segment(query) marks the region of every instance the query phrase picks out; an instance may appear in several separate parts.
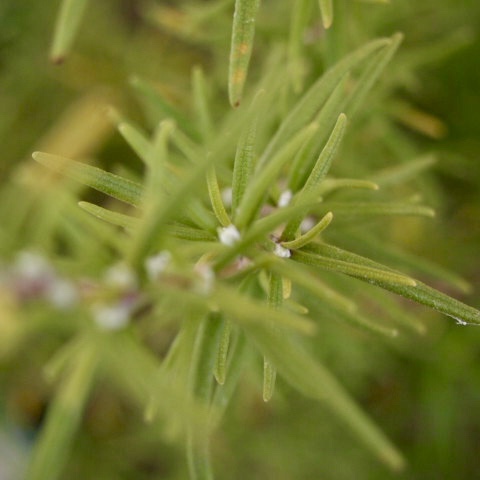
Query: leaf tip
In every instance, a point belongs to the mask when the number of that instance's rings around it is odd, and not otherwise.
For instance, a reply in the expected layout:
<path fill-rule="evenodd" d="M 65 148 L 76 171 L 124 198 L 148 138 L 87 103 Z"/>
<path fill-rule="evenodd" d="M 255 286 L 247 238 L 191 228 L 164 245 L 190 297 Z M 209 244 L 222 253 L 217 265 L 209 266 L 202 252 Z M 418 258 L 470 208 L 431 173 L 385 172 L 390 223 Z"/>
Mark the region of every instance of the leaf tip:
<path fill-rule="evenodd" d="M 322 20 L 323 27 L 326 29 L 328 29 L 332 26 L 333 20 L 333 15 L 323 15 Z"/>
<path fill-rule="evenodd" d="M 401 32 L 396 32 L 391 38 L 392 43 L 400 44 L 403 40 L 404 38 L 404 34 Z"/>
<path fill-rule="evenodd" d="M 60 66 L 65 63 L 66 59 L 66 56 L 62 54 L 55 54 L 50 56 L 50 61 L 53 65 L 58 66 Z"/>
<path fill-rule="evenodd" d="M 219 385 L 223 386 L 225 382 L 225 378 L 224 374 L 223 374 L 219 372 L 215 371 L 214 373 L 214 377 L 216 381 Z"/>

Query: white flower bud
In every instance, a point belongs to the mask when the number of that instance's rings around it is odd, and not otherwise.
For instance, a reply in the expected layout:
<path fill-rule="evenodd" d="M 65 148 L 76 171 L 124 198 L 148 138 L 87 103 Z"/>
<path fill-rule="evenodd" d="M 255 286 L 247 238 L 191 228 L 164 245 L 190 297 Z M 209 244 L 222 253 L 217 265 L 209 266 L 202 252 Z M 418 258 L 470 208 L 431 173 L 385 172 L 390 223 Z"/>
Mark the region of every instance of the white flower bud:
<path fill-rule="evenodd" d="M 235 226 L 232 224 L 228 226 L 223 228 L 218 228 L 217 230 L 220 242 L 225 245 L 231 246 L 240 240 L 241 237 L 239 232 Z"/>
<path fill-rule="evenodd" d="M 275 248 L 273 253 L 277 256 L 281 258 L 288 258 L 292 255 L 291 254 L 290 250 L 276 243 Z"/>
<path fill-rule="evenodd" d="M 145 260 L 145 266 L 147 273 L 149 279 L 153 281 L 158 280 L 166 268 L 171 259 L 171 254 L 167 251 L 162 251 L 157 254 L 153 256 L 149 257 Z"/>

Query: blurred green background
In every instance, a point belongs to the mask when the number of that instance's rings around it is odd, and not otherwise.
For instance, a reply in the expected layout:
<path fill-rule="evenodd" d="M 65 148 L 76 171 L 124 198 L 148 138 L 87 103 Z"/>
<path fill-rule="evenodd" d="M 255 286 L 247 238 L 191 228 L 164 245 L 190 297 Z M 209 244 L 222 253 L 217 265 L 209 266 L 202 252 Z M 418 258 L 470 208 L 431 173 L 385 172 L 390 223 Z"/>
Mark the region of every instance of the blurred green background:
<path fill-rule="evenodd" d="M 13 227 L 17 203 L 33 151 L 39 149 L 75 158 L 94 157 L 106 166 L 135 165 L 134 154 L 122 143 L 106 113 L 109 105 L 148 127 L 148 122 L 128 82 L 133 75 L 150 80 L 174 103 L 188 111 L 191 67 L 201 63 L 212 82 L 219 112 L 226 110 L 226 78 L 232 2 L 194 1 L 106 0 L 91 2 L 70 57 L 63 66 L 52 65 L 47 58 L 59 2 L 3 0 L 0 4 L 0 196 L 2 211 L 0 229 L 0 266 L 22 249 L 35 243 Z M 480 328 L 459 326 L 427 309 L 417 308 L 430 330 L 425 337 L 409 344 L 378 345 L 361 336 L 345 343 L 338 330 L 326 328 L 319 343 L 320 355 L 368 412 L 405 453 L 410 465 L 406 472 L 397 476 L 384 469 L 317 405 L 292 392 L 280 382 L 275 402 L 262 404 L 257 368 L 246 376 L 213 446 L 218 478 L 225 479 L 432 479 L 480 479 Z M 456 272 L 472 285 L 471 293 L 446 292 L 480 309 L 480 2 L 476 0 L 393 0 L 388 4 L 341 0 L 336 3 L 336 22 L 327 36 L 318 33 L 318 16 L 311 15 L 311 40 L 305 48 L 306 83 L 320 74 L 327 65 L 370 38 L 402 31 L 406 39 L 384 78 L 385 105 L 372 104 L 374 114 L 364 110 L 358 123 L 358 132 L 372 118 L 395 130 L 389 145 L 381 139 L 354 136 L 349 140 L 365 157 L 365 165 L 358 167 L 346 162 L 339 171 L 367 172 L 421 154 L 434 152 L 438 162 L 415 185 L 439 213 L 433 221 L 403 221 L 388 230 L 394 243 Z M 64 478 L 186 479 L 181 448 L 158 440 L 126 402 L 106 386 L 94 395 Z M 41 376 L 41 367 L 57 340 L 40 338 L 1 358 L 0 384 L 5 433 L 0 435 L 0 479 L 15 480 L 15 461 L 23 464 L 49 398 L 49 390 Z M 252 71 L 255 78 L 270 50 L 287 39 L 292 1 L 262 1 Z M 426 279 L 441 290 L 441 282 Z M 122 455 L 129 449 L 128 462 Z"/>

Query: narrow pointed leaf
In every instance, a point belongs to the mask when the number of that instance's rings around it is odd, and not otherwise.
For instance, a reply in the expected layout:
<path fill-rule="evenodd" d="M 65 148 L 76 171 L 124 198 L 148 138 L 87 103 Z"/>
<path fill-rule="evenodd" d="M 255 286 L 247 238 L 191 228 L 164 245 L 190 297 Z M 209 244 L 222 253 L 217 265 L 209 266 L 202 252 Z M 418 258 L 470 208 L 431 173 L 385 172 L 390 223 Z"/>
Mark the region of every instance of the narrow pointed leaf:
<path fill-rule="evenodd" d="M 176 129 L 172 134 L 172 141 L 177 148 L 183 153 L 188 160 L 195 164 L 202 158 L 202 152 L 198 145 L 187 135 L 179 129 Z"/>
<path fill-rule="evenodd" d="M 94 216 L 108 223 L 125 228 L 133 230 L 138 224 L 138 218 L 112 211 L 91 203 L 87 202 L 79 202 L 79 207 Z"/>
<path fill-rule="evenodd" d="M 141 185 L 127 179 L 92 166 L 56 155 L 49 154 L 41 152 L 36 152 L 31 155 L 36 161 L 81 183 L 134 206 L 138 206 L 141 202 L 143 193 Z"/>
<path fill-rule="evenodd" d="M 351 118 L 354 116 L 370 90 L 383 72 L 385 68 L 390 61 L 400 45 L 403 39 L 403 35 L 400 32 L 392 36 L 390 44 L 374 56 L 369 62 L 365 70 L 360 77 L 358 81 L 358 85 L 348 102 L 348 106 L 346 109 L 347 115 Z"/>
<path fill-rule="evenodd" d="M 216 174 L 214 167 L 211 167 L 207 173 L 207 185 L 211 204 L 214 212 L 220 224 L 225 227 L 229 226 L 232 223 L 226 211 L 222 198 Z"/>
<path fill-rule="evenodd" d="M 410 299 L 427 306 L 455 319 L 459 323 L 467 323 L 480 324 L 480 311 L 457 300 L 416 280 L 416 286 L 410 286 L 378 281 L 372 283 L 392 292 Z M 353 261 L 373 268 L 382 268 L 391 272 L 392 270 L 371 260 L 333 246 L 324 244 L 311 244 L 304 248 L 313 253 L 323 255 L 328 255 L 337 259 L 349 262 Z"/>
<path fill-rule="evenodd" d="M 415 159 L 406 163 L 400 164 L 381 171 L 371 176 L 371 179 L 380 186 L 383 187 L 396 184 L 407 181 L 414 178 L 424 170 L 428 169 L 436 163 L 436 159 L 434 155 L 428 154 Z"/>
<path fill-rule="evenodd" d="M 365 281 L 369 281 L 375 283 L 389 284 L 407 286 L 416 286 L 416 281 L 405 275 L 377 268 L 364 265 L 360 263 L 346 261 L 335 258 L 308 253 L 301 251 L 294 251 L 291 256 L 296 261 L 321 268 L 326 270 L 345 274 Z"/>
<path fill-rule="evenodd" d="M 317 224 L 304 234 L 293 240 L 289 241 L 282 241 L 281 243 L 283 247 L 293 250 L 299 249 L 306 245 L 312 241 L 324 230 L 328 227 L 331 222 L 333 218 L 332 212 L 328 212 Z"/>
<path fill-rule="evenodd" d="M 257 126 L 258 118 L 254 117 L 249 123 L 246 132 L 243 133 L 237 146 L 232 179 L 232 215 L 234 220 L 236 219 L 237 211 L 248 185 L 253 171 L 256 139 L 257 135 Z"/>
<path fill-rule="evenodd" d="M 214 395 L 212 401 L 212 423 L 214 427 L 218 424 L 232 397 L 241 375 L 247 354 L 247 342 L 243 330 L 236 333 L 235 337 L 229 350 L 230 354 L 228 360 L 225 383 L 215 389 Z"/>
<path fill-rule="evenodd" d="M 346 73 L 335 87 L 331 94 L 315 117 L 315 121 L 319 126 L 318 132 L 304 148 L 297 154 L 292 167 L 289 180 L 289 187 L 293 192 L 297 192 L 305 183 L 314 166 L 317 159 L 334 127 L 345 104 L 346 88 L 350 75 Z"/>
<path fill-rule="evenodd" d="M 283 303 L 283 281 L 281 276 L 275 273 L 271 273 L 269 281 L 268 298 L 268 304 L 270 308 L 277 309 L 281 307 Z M 272 398 L 274 392 L 276 377 L 276 370 L 274 365 L 269 361 L 268 357 L 264 357 L 264 370 L 263 393 L 263 400 L 266 402 Z M 272 321 L 272 328 L 276 328 L 275 324 Z"/>
<path fill-rule="evenodd" d="M 387 216 L 419 216 L 431 218 L 435 216 L 435 212 L 432 208 L 420 205 L 406 203 L 380 202 L 333 202 L 325 201 L 319 205 L 317 210 L 321 212 L 328 211 L 334 212 L 336 219 L 342 220 L 345 219 L 363 221 L 364 217 Z"/>
<path fill-rule="evenodd" d="M 202 241 L 213 242 L 217 240 L 216 236 L 208 231 L 203 230 L 176 223 L 166 225 L 166 229 L 171 236 L 181 239 L 193 241 Z"/>
<path fill-rule="evenodd" d="M 447 282 L 453 287 L 464 293 L 470 293 L 472 288 L 468 282 L 453 272 L 437 264 L 426 259 L 406 251 L 404 251 L 391 245 L 387 245 L 375 239 L 369 235 L 361 234 L 352 234 L 349 239 L 349 243 L 361 246 L 363 251 L 366 251 L 368 255 L 372 255 L 384 262 L 392 262 L 397 268 L 405 268 L 415 272 L 419 272 L 437 279 Z"/>
<path fill-rule="evenodd" d="M 63 0 L 60 9 L 56 23 L 53 41 L 50 54 L 52 62 L 58 64 L 63 62 L 71 47 L 78 29 L 88 2 L 88 0 Z"/>
<path fill-rule="evenodd" d="M 326 178 L 318 188 L 318 196 L 323 197 L 334 191 L 345 188 L 365 189 L 372 190 L 378 190 L 379 186 L 378 184 L 368 180 L 350 179 L 340 179 Z"/>
<path fill-rule="evenodd" d="M 147 155 L 148 173 L 146 181 L 146 208 L 148 207 L 148 203 L 160 201 L 170 185 L 170 178 L 167 165 L 169 152 L 168 151 L 168 143 L 175 126 L 173 122 L 169 120 L 163 120 L 158 126 L 155 132 L 151 147 Z"/>
<path fill-rule="evenodd" d="M 230 103 L 234 108 L 240 105 L 251 56 L 255 32 L 255 22 L 258 9 L 260 4 L 260 0 L 235 0 L 235 8 L 233 21 L 229 68 L 229 75 L 228 86 Z"/>
<path fill-rule="evenodd" d="M 190 379 L 191 388 L 197 400 L 206 406 L 210 405 L 214 388 L 213 377 L 216 360 L 217 350 L 222 331 L 222 319 L 218 313 L 210 313 L 201 323 L 196 338 L 192 355 Z M 209 443 L 209 432 L 199 432 L 192 428 L 189 432 L 187 440 L 187 456 L 190 475 L 191 478 L 201 480 L 213 479 L 212 467 L 211 467 Z"/>
<path fill-rule="evenodd" d="M 266 402 L 270 401 L 273 396 L 275 387 L 276 380 L 276 376 L 277 372 L 275 366 L 269 361 L 267 357 L 264 357 L 263 376 L 263 401 Z"/>
<path fill-rule="evenodd" d="M 149 153 L 151 149 L 151 144 L 149 140 L 141 133 L 139 129 L 130 124 L 126 122 L 122 122 L 117 126 L 118 130 L 122 136 L 142 161 L 146 164 L 148 164 L 149 158 Z"/>
<path fill-rule="evenodd" d="M 332 0 L 319 0 L 319 5 L 321 13 L 322 19 L 322 23 L 325 29 L 327 29 L 332 25 L 333 17 L 333 5 Z"/>
<path fill-rule="evenodd" d="M 228 320 L 222 319 L 222 325 L 217 354 L 215 366 L 214 370 L 214 374 L 215 378 L 220 385 L 224 385 L 226 377 L 227 366 L 228 362 L 228 356 L 232 326 L 231 322 Z"/>
<path fill-rule="evenodd" d="M 294 204 L 302 204 L 309 203 L 318 196 L 316 192 L 320 183 L 325 177 L 338 150 L 345 131 L 347 119 L 344 114 L 340 114 L 336 124 L 327 142 L 301 191 L 297 195 L 294 200 Z M 302 217 L 291 218 L 282 235 L 282 238 L 288 241 L 293 239 L 302 221 Z"/>
<path fill-rule="evenodd" d="M 307 29 L 310 18 L 310 12 L 312 4 L 311 0 L 295 0 L 293 3 L 288 46 L 288 64 L 294 92 L 297 93 L 302 90 L 305 70 L 302 66 L 302 51 L 304 44 L 304 34 Z"/>
<path fill-rule="evenodd" d="M 193 101 L 196 117 L 204 142 L 209 140 L 214 135 L 214 129 L 213 122 L 209 108 L 208 101 L 207 87 L 204 73 L 200 67 L 195 67 L 192 74 L 193 96 Z"/>
<path fill-rule="evenodd" d="M 335 126 L 325 146 L 309 176 L 302 190 L 299 195 L 299 201 L 301 201 L 303 195 L 307 195 L 312 190 L 317 188 L 320 183 L 326 176 L 330 168 L 332 162 L 338 150 L 340 144 L 345 132 L 347 120 L 346 114 L 340 114 L 338 118 Z"/>
<path fill-rule="evenodd" d="M 201 323 L 195 341 L 194 350 L 192 353 L 193 358 L 191 366 L 190 382 L 192 390 L 198 399 L 208 405 L 210 402 L 214 386 L 214 378 L 213 373 L 216 360 L 218 344 L 221 337 L 223 323 L 219 312 L 209 314 Z"/>

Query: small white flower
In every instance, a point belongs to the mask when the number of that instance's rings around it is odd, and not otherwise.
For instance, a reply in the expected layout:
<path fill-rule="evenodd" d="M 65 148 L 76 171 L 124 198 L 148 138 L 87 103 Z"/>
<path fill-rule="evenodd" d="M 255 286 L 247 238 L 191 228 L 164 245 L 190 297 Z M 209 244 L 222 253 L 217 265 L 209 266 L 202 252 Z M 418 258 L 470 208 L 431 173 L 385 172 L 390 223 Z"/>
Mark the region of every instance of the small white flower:
<path fill-rule="evenodd" d="M 120 304 L 110 305 L 98 304 L 93 307 L 93 314 L 95 322 L 101 329 L 108 330 L 118 330 L 128 325 L 130 316 L 130 309 L 119 303 Z"/>
<path fill-rule="evenodd" d="M 106 283 L 113 287 L 117 287 L 123 289 L 134 289 L 137 285 L 137 279 L 135 274 L 126 264 L 122 263 L 117 263 L 106 270 L 104 278 Z"/>
<path fill-rule="evenodd" d="M 278 202 L 278 207 L 280 208 L 285 207 L 289 205 L 293 197 L 291 190 L 287 189 L 280 195 Z"/>
<path fill-rule="evenodd" d="M 212 290 L 215 278 L 215 274 L 211 268 L 207 263 L 197 263 L 194 268 L 195 272 L 199 275 L 200 279 L 200 283 L 198 284 L 196 289 L 200 294 L 205 295 L 209 294 Z"/>
<path fill-rule="evenodd" d="M 224 189 L 223 189 L 221 193 L 222 198 L 223 202 L 226 207 L 230 207 L 232 204 L 233 195 L 232 188 L 228 187 Z"/>
<path fill-rule="evenodd" d="M 46 298 L 57 308 L 62 310 L 67 309 L 75 305 L 78 299 L 78 293 L 73 283 L 63 279 L 56 279 L 49 287 L 46 293 Z"/>
<path fill-rule="evenodd" d="M 302 222 L 300 226 L 300 230 L 302 233 L 306 233 L 307 232 L 312 228 L 314 227 L 316 223 L 313 217 L 306 217 Z"/>
<path fill-rule="evenodd" d="M 220 242 L 225 245 L 230 246 L 234 245 L 235 243 L 239 241 L 241 237 L 239 232 L 235 226 L 232 224 L 228 226 L 221 228 L 219 227 L 217 230 Z"/>
<path fill-rule="evenodd" d="M 51 280 L 54 276 L 54 269 L 44 257 L 36 253 L 25 251 L 18 253 L 13 269 L 15 274 L 25 280 Z"/>
<path fill-rule="evenodd" d="M 165 250 L 160 252 L 154 256 L 148 257 L 145 261 L 145 266 L 147 273 L 149 279 L 153 281 L 158 280 L 166 268 L 171 259 L 171 253 Z"/>
<path fill-rule="evenodd" d="M 281 258 L 288 258 L 292 255 L 291 254 L 290 250 L 276 243 L 275 248 L 273 253 L 277 256 Z"/>

